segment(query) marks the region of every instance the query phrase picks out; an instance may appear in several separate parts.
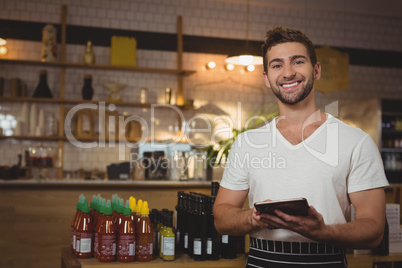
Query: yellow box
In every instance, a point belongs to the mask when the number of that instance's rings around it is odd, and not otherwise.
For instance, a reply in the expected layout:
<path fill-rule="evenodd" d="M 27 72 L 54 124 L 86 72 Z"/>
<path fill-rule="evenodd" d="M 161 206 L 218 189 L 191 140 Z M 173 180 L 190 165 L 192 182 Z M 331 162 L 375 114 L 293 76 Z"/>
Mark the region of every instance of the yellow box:
<path fill-rule="evenodd" d="M 116 36 L 112 36 L 111 45 L 111 65 L 116 66 L 125 66 L 136 67 L 136 56 L 137 42 L 135 38 L 133 37 Z"/>

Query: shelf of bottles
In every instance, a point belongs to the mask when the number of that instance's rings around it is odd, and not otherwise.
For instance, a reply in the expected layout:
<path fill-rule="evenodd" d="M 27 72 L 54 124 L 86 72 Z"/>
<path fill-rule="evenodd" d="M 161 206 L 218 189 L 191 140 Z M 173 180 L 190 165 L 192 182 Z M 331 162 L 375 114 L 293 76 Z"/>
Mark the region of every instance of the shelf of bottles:
<path fill-rule="evenodd" d="M 385 112 L 382 116 L 382 143 L 381 152 L 384 164 L 384 168 L 388 179 L 391 182 L 402 182 L 402 114 L 394 113 L 389 113 Z"/>
<path fill-rule="evenodd" d="M 99 194 L 93 196 L 90 206 L 85 197 L 81 195 L 77 204 L 77 210 L 73 218 L 71 226 L 71 248 L 78 259 L 95 259 L 99 262 L 111 262 L 116 260 L 120 262 L 131 262 L 135 260 L 141 262 L 155 261 L 156 258 L 165 261 L 175 261 L 178 254 L 184 254 L 195 261 L 215 261 L 221 259 L 236 259 L 239 254 L 248 253 L 249 247 L 248 236 L 238 236 L 220 235 L 215 228 L 214 224 L 213 207 L 219 186 L 218 182 L 212 182 L 211 194 L 207 195 L 200 193 L 179 191 L 176 208 L 159 210 L 155 209 L 149 209 L 147 201 L 137 200 L 131 196 L 126 202 L 116 194 L 112 196 L 112 200 L 107 200 Z"/>

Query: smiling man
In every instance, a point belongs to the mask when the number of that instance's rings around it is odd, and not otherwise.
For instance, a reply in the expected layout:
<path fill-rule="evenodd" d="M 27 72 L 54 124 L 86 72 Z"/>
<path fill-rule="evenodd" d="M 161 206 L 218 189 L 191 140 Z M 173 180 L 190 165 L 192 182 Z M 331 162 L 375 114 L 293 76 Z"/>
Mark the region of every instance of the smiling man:
<path fill-rule="evenodd" d="M 388 186 L 379 152 L 371 137 L 362 131 L 345 124 L 332 116 L 317 109 L 314 94 L 314 80 L 320 79 L 321 67 L 316 57 L 314 46 L 305 34 L 297 30 L 275 27 L 267 32 L 263 48 L 264 66 L 264 81 L 278 99 L 279 116 L 262 128 L 246 132 L 238 136 L 230 152 L 214 207 L 215 225 L 221 234 L 240 235 L 251 233 L 251 245 L 246 267 L 347 267 L 344 248 L 376 248 L 382 240 L 385 221 L 385 200 L 384 187 Z M 294 216 L 275 209 L 275 214 L 260 214 L 253 208 L 253 204 L 260 201 L 298 198 L 305 197 L 310 205 L 307 216 Z M 283 168 L 271 168 L 261 164 L 270 154 L 285 160 Z M 351 203 L 355 209 L 355 221 L 348 221 L 348 215 Z M 248 195 L 250 209 L 245 210 L 241 209 Z"/>

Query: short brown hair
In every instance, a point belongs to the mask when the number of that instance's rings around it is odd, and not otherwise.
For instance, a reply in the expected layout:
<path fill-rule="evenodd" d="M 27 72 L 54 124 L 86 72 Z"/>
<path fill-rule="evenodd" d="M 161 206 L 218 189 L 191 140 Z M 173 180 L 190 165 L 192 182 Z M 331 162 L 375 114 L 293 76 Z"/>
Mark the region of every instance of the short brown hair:
<path fill-rule="evenodd" d="M 267 60 L 266 55 L 268 50 L 269 50 L 274 46 L 282 43 L 293 42 L 297 42 L 302 44 L 306 47 L 308 55 L 310 59 L 313 66 L 317 63 L 317 59 L 314 47 L 311 41 L 304 33 L 299 30 L 291 29 L 280 26 L 277 26 L 267 31 L 265 37 L 265 41 L 262 47 L 262 52 L 264 68 L 264 72 L 267 73 Z"/>

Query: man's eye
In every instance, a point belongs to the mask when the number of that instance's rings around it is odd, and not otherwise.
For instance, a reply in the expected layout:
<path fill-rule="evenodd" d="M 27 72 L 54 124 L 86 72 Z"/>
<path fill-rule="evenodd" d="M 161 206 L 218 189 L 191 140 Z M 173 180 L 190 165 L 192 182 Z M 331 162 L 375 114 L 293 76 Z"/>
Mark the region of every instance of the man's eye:
<path fill-rule="evenodd" d="M 273 65 L 272 68 L 276 69 L 274 68 L 280 68 L 282 66 L 278 64 L 277 65 Z"/>
<path fill-rule="evenodd" d="M 296 61 L 295 64 L 297 65 L 305 63 L 304 62 L 300 60 L 301 61 Z"/>

